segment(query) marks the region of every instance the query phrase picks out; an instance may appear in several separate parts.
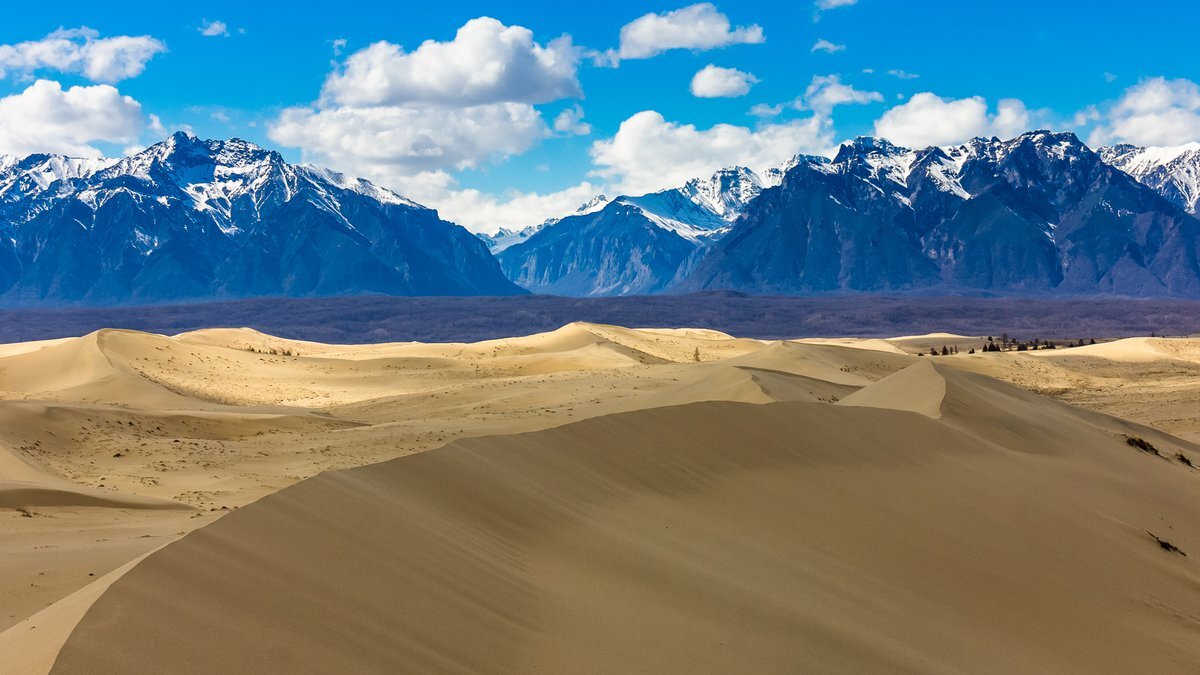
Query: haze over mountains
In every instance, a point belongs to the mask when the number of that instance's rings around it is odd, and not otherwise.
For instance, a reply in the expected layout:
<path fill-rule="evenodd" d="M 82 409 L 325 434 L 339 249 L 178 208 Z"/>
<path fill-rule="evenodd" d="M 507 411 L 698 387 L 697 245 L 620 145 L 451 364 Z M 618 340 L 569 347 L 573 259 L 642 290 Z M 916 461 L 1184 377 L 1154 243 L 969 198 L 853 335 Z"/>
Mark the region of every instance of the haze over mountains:
<path fill-rule="evenodd" d="M 1009 140 L 977 138 L 957 146 L 910 149 L 865 136 L 844 144 L 834 158 L 802 156 L 763 174 L 734 166 L 676 188 L 645 195 L 597 197 L 565 217 L 517 230 L 477 236 L 439 218 L 436 212 L 371 183 L 315 167 L 287 164 L 279 154 L 240 140 L 206 141 L 181 133 L 125 159 L 75 159 L 58 156 L 0 157 L 0 302 L 7 305 L 148 303 L 216 297 L 319 296 L 376 293 L 399 295 L 507 295 L 526 291 L 577 296 L 604 296 L 725 290 L 753 293 L 890 292 L 1200 297 L 1200 145 L 1143 149 L 1126 145 L 1091 150 L 1073 134 L 1033 131 Z"/>

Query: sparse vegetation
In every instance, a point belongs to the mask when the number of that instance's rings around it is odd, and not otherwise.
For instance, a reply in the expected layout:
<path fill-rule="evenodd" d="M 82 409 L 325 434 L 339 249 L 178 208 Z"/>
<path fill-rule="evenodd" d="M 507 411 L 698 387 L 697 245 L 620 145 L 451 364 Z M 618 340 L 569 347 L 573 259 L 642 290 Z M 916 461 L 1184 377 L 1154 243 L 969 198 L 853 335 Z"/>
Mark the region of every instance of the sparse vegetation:
<path fill-rule="evenodd" d="M 1175 456 L 1174 456 L 1177 461 L 1191 468 L 1195 468 L 1193 462 L 1186 456 L 1181 452 L 1176 452 Z"/>
<path fill-rule="evenodd" d="M 1164 551 L 1175 553 L 1187 558 L 1187 554 L 1174 544 L 1159 537 L 1146 529 L 1147 534 L 1149 534 Z"/>
<path fill-rule="evenodd" d="M 288 348 L 273 348 L 265 349 L 252 346 L 248 346 L 241 348 L 245 351 L 258 354 L 277 356 L 288 356 L 286 357 L 300 356 L 299 352 Z"/>
<path fill-rule="evenodd" d="M 1154 445 L 1139 436 L 1132 436 L 1126 435 L 1126 440 L 1127 444 L 1144 452 L 1160 457 L 1162 457 L 1162 455 Z"/>

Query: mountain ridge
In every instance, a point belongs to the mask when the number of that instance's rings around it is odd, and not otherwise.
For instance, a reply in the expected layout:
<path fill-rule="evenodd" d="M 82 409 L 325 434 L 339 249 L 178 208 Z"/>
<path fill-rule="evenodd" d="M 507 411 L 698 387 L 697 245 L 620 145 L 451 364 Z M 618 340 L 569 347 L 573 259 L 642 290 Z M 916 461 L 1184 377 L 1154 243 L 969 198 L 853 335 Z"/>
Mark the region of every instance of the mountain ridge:
<path fill-rule="evenodd" d="M 288 164 L 278 153 L 241 140 L 204 141 L 183 132 L 120 160 L 73 160 L 43 155 L 0 164 L 0 301 L 6 304 L 111 304 L 225 297 L 294 296 L 382 293 L 400 295 L 511 294 L 524 292 L 507 281 L 482 242 L 460 227 L 440 219 L 436 212 L 371 183 L 318 167 Z"/>
<path fill-rule="evenodd" d="M 193 299 L 367 294 L 416 295 L 504 295 L 528 291 L 575 296 L 609 296 L 723 290 L 761 294 L 872 292 L 1155 297 L 1200 297 L 1200 142 L 1167 149 L 1121 145 L 1091 149 L 1071 133 L 1036 130 L 1009 139 L 975 138 L 956 145 L 912 149 L 867 135 L 843 143 L 832 158 L 798 155 L 780 167 L 761 172 L 734 166 L 656 193 L 593 198 L 570 215 L 523 228 L 476 235 L 438 217 L 437 212 L 368 181 L 307 164 L 288 164 L 278 153 L 239 139 L 203 140 L 182 132 L 129 157 L 85 159 L 46 154 L 0 157 L 0 305 L 158 303 Z"/>
<path fill-rule="evenodd" d="M 678 187 L 638 196 L 618 196 L 592 212 L 580 212 L 549 223 L 520 242 L 496 252 L 506 274 L 518 284 L 535 292 L 575 295 L 623 295 L 661 292 L 698 259 L 703 250 L 726 234 L 741 212 L 767 187 L 783 176 L 777 172 L 764 177 L 744 166 L 722 168 L 706 179 L 695 178 Z"/>
<path fill-rule="evenodd" d="M 685 291 L 724 288 L 754 292 L 800 293 L 838 291 L 872 292 L 926 290 L 1193 296 L 1200 293 L 1200 222 L 1127 174 L 1106 164 L 1073 134 L 1039 130 L 1008 140 L 974 139 L 958 146 L 912 150 L 865 137 L 843 145 L 832 163 L 804 162 L 789 170 L 781 186 L 753 202 L 728 236 L 716 243 L 691 275 L 673 284 L 672 290 Z"/>

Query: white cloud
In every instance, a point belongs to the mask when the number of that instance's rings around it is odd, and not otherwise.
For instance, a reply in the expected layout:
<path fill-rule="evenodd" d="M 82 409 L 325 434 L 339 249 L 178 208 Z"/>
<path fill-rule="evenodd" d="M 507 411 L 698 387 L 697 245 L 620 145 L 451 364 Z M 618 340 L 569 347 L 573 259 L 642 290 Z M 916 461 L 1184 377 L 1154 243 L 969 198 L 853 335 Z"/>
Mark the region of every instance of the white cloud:
<path fill-rule="evenodd" d="M 103 153 L 92 144 L 97 142 L 127 144 L 135 142 L 145 125 L 140 104 L 130 97 L 121 95 L 116 88 L 108 85 L 74 86 L 64 90 L 59 82 L 38 80 L 21 92 L 0 98 L 0 153 L 22 156 L 37 152 L 58 153 L 74 156 L 96 157 Z"/>
<path fill-rule="evenodd" d="M 268 127 L 269 138 L 284 146 L 300 148 L 302 159 L 373 181 L 441 211 L 443 216 L 479 231 L 493 230 L 498 226 L 525 226 L 571 210 L 595 192 L 590 183 L 548 194 L 512 192 L 501 197 L 459 187 L 453 172 L 477 167 L 521 153 L 551 135 L 585 135 L 592 131 L 579 104 L 570 106 L 554 117 L 553 133 L 534 104 L 582 96 L 576 74 L 581 52 L 566 35 L 542 45 L 536 42 L 530 30 L 482 17 L 467 21 L 449 42 L 426 41 L 410 52 L 388 42 L 379 42 L 353 53 L 326 78 L 319 100 L 312 105 L 285 109 Z M 345 40 L 331 41 L 335 54 L 345 48 Z"/>
<path fill-rule="evenodd" d="M 755 129 L 722 123 L 701 131 L 693 125 L 669 122 L 657 111 L 642 111 L 625 120 L 612 138 L 596 141 L 590 150 L 596 168 L 594 175 L 613 181 L 612 190 L 625 194 L 641 194 L 679 185 L 693 177 L 709 175 L 724 166 L 743 165 L 758 170 L 778 166 L 797 153 L 826 153 L 832 146 L 832 129 L 827 120 L 817 116 L 785 123 L 762 125 Z"/>
<path fill-rule="evenodd" d="M 900 145 L 917 148 L 958 143 L 976 136 L 999 136 L 1007 138 L 1028 130 L 1030 115 L 1024 104 L 1016 99 L 999 100 L 995 114 L 990 113 L 986 100 L 979 96 L 961 99 L 944 99 L 930 92 L 923 92 L 914 95 L 905 103 L 889 109 L 874 125 L 874 134 Z"/>
<path fill-rule="evenodd" d="M 991 119 L 990 134 L 1007 139 L 1017 136 L 1031 129 L 1031 114 L 1023 102 L 1017 99 L 1001 99 L 997 105 L 997 112 Z"/>
<path fill-rule="evenodd" d="M 780 115 L 787 108 L 812 111 L 822 117 L 828 117 L 835 106 L 851 104 L 864 104 L 883 101 L 883 96 L 879 92 L 858 90 L 851 85 L 842 82 L 839 75 L 833 74 L 824 76 L 813 76 L 804 93 L 792 101 L 775 105 L 757 104 L 750 109 L 750 114 L 761 117 L 772 117 Z"/>
<path fill-rule="evenodd" d="M 838 52 L 843 51 L 847 48 L 843 45 L 833 43 L 825 39 L 818 39 L 809 50 L 814 53 L 819 51 L 832 54 Z"/>
<path fill-rule="evenodd" d="M 640 59 L 649 58 L 672 49 L 706 50 L 736 44 L 755 44 L 765 42 L 762 27 L 755 25 L 733 27 L 726 15 L 720 13 L 712 3 L 699 3 L 681 9 L 659 14 L 647 14 L 623 26 L 620 31 L 620 47 L 615 56 L 621 59 Z"/>
<path fill-rule="evenodd" d="M 493 232 L 500 227 L 515 229 L 542 222 L 553 217 L 560 217 L 570 213 L 597 194 L 602 192 L 601 187 L 586 181 L 574 186 L 552 193 L 526 193 L 514 192 L 500 196 L 489 194 L 473 189 L 434 188 L 410 193 L 418 202 L 436 206 L 441 217 L 462 225 L 473 232 Z"/>
<path fill-rule="evenodd" d="M 202 36 L 211 37 L 228 37 L 229 35 L 227 24 L 219 20 L 211 21 L 206 19 L 202 21 L 201 26 L 197 29 Z"/>
<path fill-rule="evenodd" d="M 322 101 L 328 105 L 370 106 L 411 104 L 478 105 L 505 102 L 541 103 L 582 95 L 576 76 L 579 53 L 568 35 L 558 38 L 543 46 L 536 43 L 530 30 L 520 26 L 507 26 L 488 16 L 469 20 L 458 30 L 454 40 L 448 42 L 426 41 L 411 53 L 389 42 L 377 42 L 351 55 L 342 68 L 327 78 L 322 93 Z"/>
<path fill-rule="evenodd" d="M 920 77 L 919 75 L 907 72 L 900 69 L 889 69 L 886 74 L 902 80 L 907 80 L 916 79 Z"/>
<path fill-rule="evenodd" d="M 429 106 L 393 106 L 366 108 L 343 107 L 327 109 L 289 108 L 270 126 L 269 137 L 282 145 L 301 148 L 305 160 L 393 185 L 397 183 L 396 177 L 434 170 L 471 168 L 490 158 L 501 158 L 525 151 L 548 132 L 541 116 L 532 106 L 515 103 L 500 103 L 460 108 Z"/>
<path fill-rule="evenodd" d="M 786 107 L 786 104 L 779 104 L 773 105 L 764 103 L 760 103 L 751 107 L 748 114 L 758 117 L 774 117 L 780 115 Z"/>
<path fill-rule="evenodd" d="M 556 132 L 569 135 L 586 135 L 590 134 L 592 130 L 591 125 L 583 121 L 584 113 L 582 107 L 577 104 L 563 110 L 554 118 L 553 127 Z"/>
<path fill-rule="evenodd" d="M 51 70 L 82 75 L 95 82 L 113 83 L 139 75 L 143 72 L 147 62 L 155 55 L 167 51 L 164 43 L 150 36 L 119 36 L 100 38 L 98 32 L 86 27 L 73 29 L 59 29 L 40 40 L 0 45 L 0 77 L 12 72 L 28 74 L 41 70 Z"/>
<path fill-rule="evenodd" d="M 827 10 L 842 7 L 851 6 L 856 4 L 859 0 L 817 0 L 815 4 L 819 10 Z"/>
<path fill-rule="evenodd" d="M 1162 77 L 1146 79 L 1131 87 L 1105 112 L 1103 122 L 1093 130 L 1089 138 L 1089 144 L 1095 146 L 1120 142 L 1151 146 L 1177 145 L 1200 140 L 1200 86 L 1191 80 L 1181 79 L 1168 80 Z"/>
<path fill-rule="evenodd" d="M 695 74 L 690 83 L 690 91 L 694 96 L 703 98 L 738 97 L 747 94 L 753 84 L 759 81 L 753 74 L 730 68 L 724 68 L 709 64 Z"/>
<path fill-rule="evenodd" d="M 857 90 L 853 86 L 842 83 L 838 75 L 813 76 L 802 98 L 796 100 L 796 107 L 803 109 L 809 109 L 821 114 L 828 115 L 835 106 L 849 104 L 863 104 L 882 101 L 884 97 L 878 92 Z"/>

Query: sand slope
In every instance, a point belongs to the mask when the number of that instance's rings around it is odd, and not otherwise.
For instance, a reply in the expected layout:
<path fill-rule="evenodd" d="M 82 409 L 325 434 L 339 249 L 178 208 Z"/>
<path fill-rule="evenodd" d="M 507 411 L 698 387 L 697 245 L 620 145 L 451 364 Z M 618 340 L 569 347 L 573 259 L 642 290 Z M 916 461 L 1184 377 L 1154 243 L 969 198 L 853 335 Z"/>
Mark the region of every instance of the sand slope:
<path fill-rule="evenodd" d="M 0 530 L 17 536 L 0 537 L 0 630 L 9 627 L 133 557 L 168 530 L 178 536 L 216 516 L 322 471 L 363 465 L 437 447 L 455 438 L 536 430 L 593 416 L 676 403 L 723 399 L 764 403 L 780 400 L 831 400 L 853 389 L 790 374 L 804 369 L 805 352 L 796 349 L 770 364 L 724 365 L 730 358 L 750 355 L 772 345 L 697 329 L 634 329 L 577 322 L 547 333 L 469 344 L 328 345 L 283 339 L 246 329 L 214 329 L 171 337 L 124 330 L 102 330 L 82 337 L 0 347 Z M 185 508 L 173 517 L 150 517 L 145 508 Z"/>
<path fill-rule="evenodd" d="M 1200 550 L 1200 473 L 1170 458 L 1177 451 L 1200 461 L 1200 447 L 1096 413 L 1083 412 L 975 374 L 926 363 L 848 395 L 872 406 L 793 402 L 758 404 L 708 402 L 608 415 L 534 433 L 459 440 L 442 449 L 309 479 L 216 521 L 149 556 L 113 583 L 85 615 L 59 655 L 54 672 L 804 672 L 1189 672 L 1200 662 L 1200 572 L 1195 559 L 1164 550 L 1148 531 L 1194 555 Z M 1164 457 L 1138 451 L 1125 443 L 1124 433 L 1141 433 Z"/>

